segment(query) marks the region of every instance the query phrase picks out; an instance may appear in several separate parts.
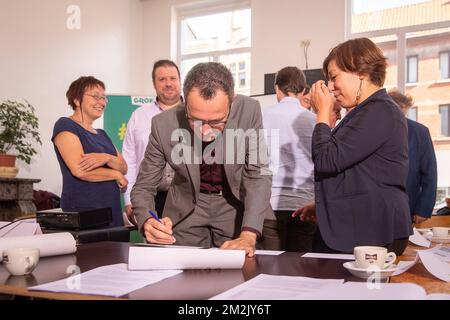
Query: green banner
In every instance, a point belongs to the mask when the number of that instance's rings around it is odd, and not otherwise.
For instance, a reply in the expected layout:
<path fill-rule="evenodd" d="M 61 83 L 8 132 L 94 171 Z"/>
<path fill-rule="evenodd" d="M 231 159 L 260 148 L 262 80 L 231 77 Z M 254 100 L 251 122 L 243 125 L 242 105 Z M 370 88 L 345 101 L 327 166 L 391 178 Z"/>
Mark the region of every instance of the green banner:
<path fill-rule="evenodd" d="M 115 95 L 114 95 L 108 95 L 107 97 L 109 101 L 105 109 L 103 122 L 104 128 L 110 138 L 119 151 L 122 151 L 122 146 L 126 131 L 128 121 L 133 111 L 144 104 L 150 103 L 154 101 L 154 97 L 146 96 Z"/>
<path fill-rule="evenodd" d="M 115 95 L 108 95 L 107 97 L 109 101 L 105 110 L 103 120 L 104 129 L 118 150 L 122 153 L 122 147 L 125 136 L 128 121 L 133 111 L 144 104 L 150 103 L 154 101 L 155 97 L 145 96 Z M 142 236 L 135 230 L 130 233 L 130 243 L 144 242 Z M 124 207 L 123 197 L 121 195 L 121 203 L 123 209 Z"/>

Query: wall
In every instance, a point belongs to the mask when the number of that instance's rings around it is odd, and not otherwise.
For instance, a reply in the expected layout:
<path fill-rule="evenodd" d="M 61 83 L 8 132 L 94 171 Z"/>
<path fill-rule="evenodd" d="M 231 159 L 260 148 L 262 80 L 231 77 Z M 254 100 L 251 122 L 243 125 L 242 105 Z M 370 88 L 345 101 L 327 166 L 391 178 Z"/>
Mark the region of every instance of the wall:
<path fill-rule="evenodd" d="M 108 93 L 144 93 L 141 79 L 143 28 L 142 3 L 138 0 L 82 0 L 77 1 L 53 0 L 0 0 L 0 99 L 12 99 L 25 98 L 35 107 L 40 123 L 42 144 L 30 167 L 20 163 L 19 177 L 29 177 L 43 179 L 35 188 L 49 191 L 60 194 L 62 182 L 59 166 L 50 140 L 54 123 L 60 117 L 72 114 L 72 110 L 68 107 L 65 94 L 71 82 L 82 75 L 94 75 L 105 82 Z M 68 5 L 78 5 L 81 10 L 81 30 L 71 30 L 66 27 L 66 21 L 69 16 L 66 12 Z M 96 120 L 95 127 L 102 127 L 102 120 Z"/>
<path fill-rule="evenodd" d="M 252 70 L 251 74 L 252 84 L 251 94 L 262 94 L 264 90 L 264 74 L 275 72 L 286 65 L 294 65 L 304 69 L 305 63 L 300 45 L 300 40 L 311 40 L 308 57 L 309 69 L 321 68 L 322 62 L 331 48 L 344 40 L 345 30 L 345 0 L 325 0 L 318 2 L 307 0 L 251 0 L 252 16 Z M 146 39 L 144 47 L 144 70 L 150 70 L 154 61 L 161 58 L 171 57 L 175 59 L 176 55 L 171 55 L 171 31 L 172 7 L 188 5 L 194 1 L 190 0 L 149 0 L 144 2 L 144 34 Z M 146 87 L 152 88 L 151 77 L 147 74 L 143 80 Z M 318 24 L 318 21 L 327 21 L 326 25 Z"/>

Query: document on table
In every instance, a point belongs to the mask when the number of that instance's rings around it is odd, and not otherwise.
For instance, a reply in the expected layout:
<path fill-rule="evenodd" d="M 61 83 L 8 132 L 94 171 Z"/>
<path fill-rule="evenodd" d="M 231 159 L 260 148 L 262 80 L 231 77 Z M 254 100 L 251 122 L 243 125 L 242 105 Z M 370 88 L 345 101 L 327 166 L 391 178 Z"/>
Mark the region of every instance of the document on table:
<path fill-rule="evenodd" d="M 43 234 L 39 224 L 36 221 L 36 219 L 31 219 L 29 220 L 21 220 L 14 222 L 0 222 L 0 234 L 0 238 L 7 237 L 29 236 L 37 234 Z"/>
<path fill-rule="evenodd" d="M 413 230 L 414 234 L 409 237 L 409 241 L 419 246 L 430 248 L 431 242 L 427 239 L 415 228 L 413 228 Z"/>
<path fill-rule="evenodd" d="M 330 287 L 340 285 L 345 281 L 342 279 L 319 279 L 303 277 L 289 276 L 280 276 L 261 274 L 246 282 L 211 298 L 211 300 L 269 300 L 308 299 L 308 297 L 314 293 L 325 290 Z"/>
<path fill-rule="evenodd" d="M 353 254 L 336 254 L 318 253 L 307 253 L 300 257 L 305 258 L 313 258 L 330 259 L 349 260 L 355 260 L 355 258 Z"/>
<path fill-rule="evenodd" d="M 40 291 L 59 292 L 77 294 L 108 296 L 119 297 L 146 286 L 183 272 L 180 270 L 153 271 L 129 271 L 125 263 L 113 265 L 104 266 L 61 280 L 49 283 L 28 288 L 30 290 Z"/>
<path fill-rule="evenodd" d="M 245 250 L 239 250 L 202 249 L 184 248 L 174 248 L 139 246 L 131 246 L 129 250 L 129 270 L 153 270 L 194 269 L 239 269 L 243 267 L 245 260 Z"/>
<path fill-rule="evenodd" d="M 285 251 L 268 250 L 255 250 L 255 254 L 258 255 L 272 255 L 277 256 L 285 252 Z"/>
<path fill-rule="evenodd" d="M 422 300 L 427 299 L 427 295 L 425 289 L 417 284 L 407 283 L 392 283 L 384 284 L 386 283 L 363 282 L 346 282 L 345 284 L 327 288 L 330 290 L 323 290 L 310 296 L 311 299 L 334 300 Z"/>
<path fill-rule="evenodd" d="M 450 283 L 450 246 L 440 245 L 428 250 L 423 250 L 417 251 L 420 259 L 427 270 L 433 275 L 439 279 Z"/>

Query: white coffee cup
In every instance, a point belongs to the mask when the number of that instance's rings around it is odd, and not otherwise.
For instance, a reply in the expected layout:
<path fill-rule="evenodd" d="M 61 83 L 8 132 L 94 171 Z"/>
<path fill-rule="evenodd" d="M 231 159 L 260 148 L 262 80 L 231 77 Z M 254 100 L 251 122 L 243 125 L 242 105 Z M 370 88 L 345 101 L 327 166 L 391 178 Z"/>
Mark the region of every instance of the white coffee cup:
<path fill-rule="evenodd" d="M 359 246 L 354 248 L 355 264 L 357 268 L 367 269 L 370 267 L 377 267 L 381 269 L 385 269 L 392 265 L 396 261 L 397 255 L 393 252 L 388 253 L 386 248 L 382 247 L 374 246 Z M 390 257 L 389 263 L 385 261 Z"/>
<path fill-rule="evenodd" d="M 440 238 L 445 238 L 450 237 L 450 228 L 446 227 L 432 227 L 432 229 L 433 237 Z"/>
<path fill-rule="evenodd" d="M 39 260 L 40 252 L 38 248 L 10 248 L 2 252 L 3 263 L 8 271 L 13 275 L 26 275 L 31 273 L 35 268 Z"/>

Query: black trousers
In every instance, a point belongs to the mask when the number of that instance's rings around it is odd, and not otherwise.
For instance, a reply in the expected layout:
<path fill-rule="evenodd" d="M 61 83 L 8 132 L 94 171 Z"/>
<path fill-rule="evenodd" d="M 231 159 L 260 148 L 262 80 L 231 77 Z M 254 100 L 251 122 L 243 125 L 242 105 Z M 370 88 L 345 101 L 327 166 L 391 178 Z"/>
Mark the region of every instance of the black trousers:
<path fill-rule="evenodd" d="M 293 211 L 285 211 L 277 210 L 273 212 L 276 216 L 276 220 L 265 220 L 264 222 L 262 240 L 258 245 L 258 249 L 295 252 L 310 252 L 312 249 L 313 238 L 316 231 L 316 223 L 307 221 L 300 221 L 299 218 L 292 218 L 291 215 Z"/>

